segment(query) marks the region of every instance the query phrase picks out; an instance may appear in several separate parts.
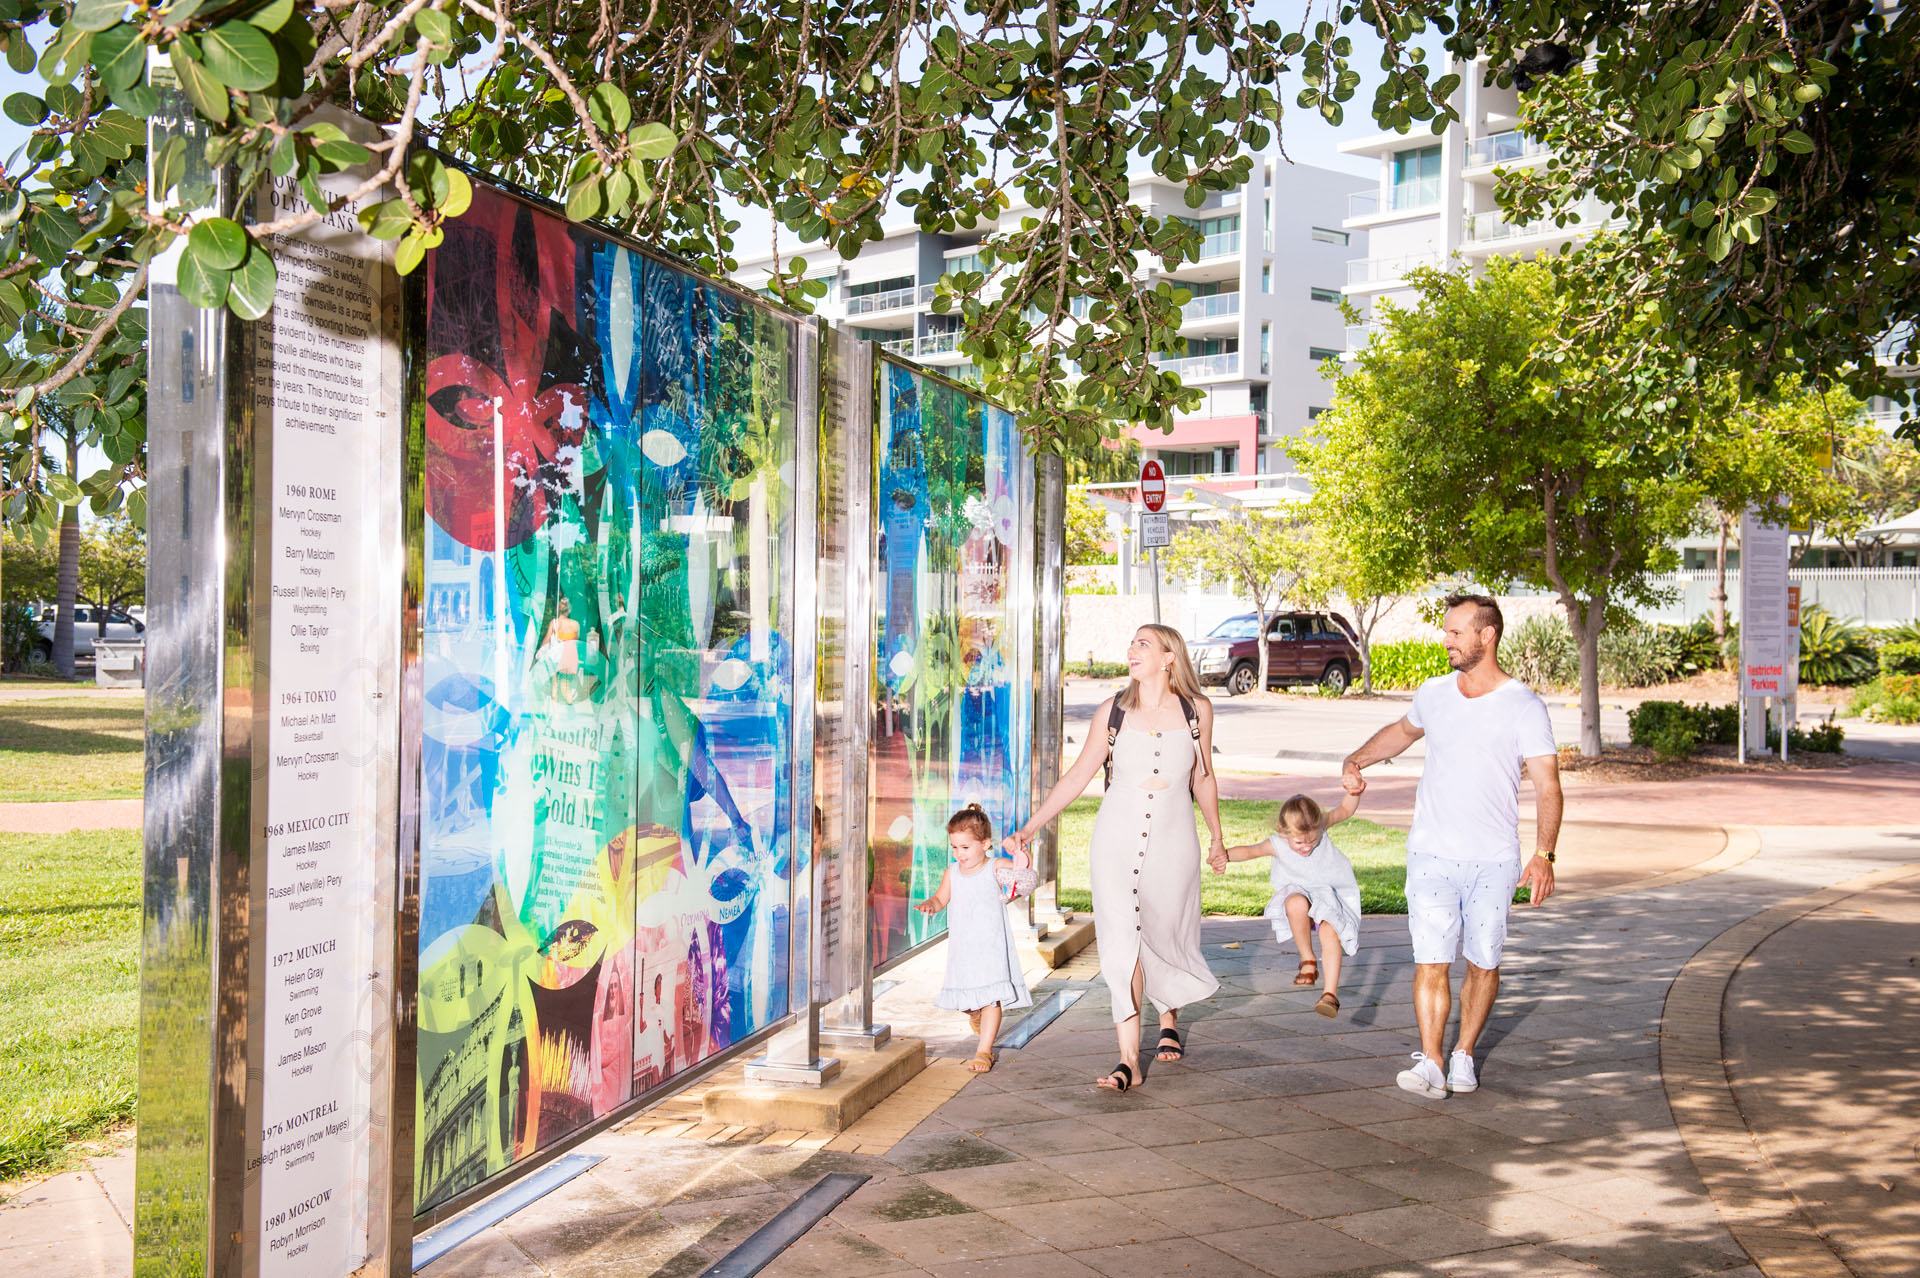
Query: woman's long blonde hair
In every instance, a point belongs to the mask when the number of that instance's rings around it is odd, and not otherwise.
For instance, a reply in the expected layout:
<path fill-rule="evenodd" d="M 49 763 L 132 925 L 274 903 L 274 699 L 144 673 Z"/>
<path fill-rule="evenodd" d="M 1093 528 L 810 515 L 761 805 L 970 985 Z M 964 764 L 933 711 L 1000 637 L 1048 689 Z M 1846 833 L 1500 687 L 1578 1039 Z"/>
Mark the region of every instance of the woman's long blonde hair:
<path fill-rule="evenodd" d="M 1190 658 L 1183 636 L 1173 627 L 1151 623 L 1137 629 L 1151 633 L 1164 651 L 1175 656 L 1169 671 L 1170 690 L 1194 704 L 1202 700 L 1205 696 Z M 1139 687 L 1137 679 L 1130 679 L 1127 687 L 1120 695 L 1116 703 L 1123 710 L 1135 709 L 1139 703 Z"/>

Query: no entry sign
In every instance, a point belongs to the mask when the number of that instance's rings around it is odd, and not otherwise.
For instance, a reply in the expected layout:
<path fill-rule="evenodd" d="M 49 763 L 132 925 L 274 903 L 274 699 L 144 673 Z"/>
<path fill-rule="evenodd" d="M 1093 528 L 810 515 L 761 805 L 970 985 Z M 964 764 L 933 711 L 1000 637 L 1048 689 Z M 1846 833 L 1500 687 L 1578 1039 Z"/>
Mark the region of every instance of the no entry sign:
<path fill-rule="evenodd" d="M 1143 505 L 1148 512 L 1157 514 L 1163 510 L 1166 498 L 1166 482 L 1163 468 L 1158 461 L 1150 458 L 1142 463 L 1139 476 L 1139 488 Z"/>

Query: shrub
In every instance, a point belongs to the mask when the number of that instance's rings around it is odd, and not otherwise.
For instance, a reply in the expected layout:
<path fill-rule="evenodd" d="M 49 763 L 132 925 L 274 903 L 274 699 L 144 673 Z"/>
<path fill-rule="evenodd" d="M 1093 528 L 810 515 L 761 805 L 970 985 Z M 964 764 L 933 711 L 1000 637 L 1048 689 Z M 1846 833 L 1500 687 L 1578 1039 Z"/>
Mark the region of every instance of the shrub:
<path fill-rule="evenodd" d="M 1632 744 L 1660 749 L 1659 740 L 1675 740 L 1681 733 L 1675 732 L 1672 725 L 1678 725 L 1694 740 L 1694 749 L 1701 745 L 1734 745 L 1738 738 L 1739 712 L 1737 706 L 1689 705 L 1676 701 L 1653 700 L 1642 703 L 1629 712 L 1629 739 Z"/>
<path fill-rule="evenodd" d="M 1432 641 L 1407 640 L 1372 644 L 1371 649 L 1371 666 L 1373 683 L 1376 688 L 1406 690 L 1416 688 L 1427 679 L 1446 674 L 1450 669 L 1444 648 L 1440 643 Z"/>
<path fill-rule="evenodd" d="M 1602 631 L 1599 643 L 1600 676 L 1603 684 L 1615 687 L 1645 687 L 1670 682 L 1682 672 L 1682 646 L 1673 628 L 1635 622 L 1622 626 L 1612 626 Z"/>
<path fill-rule="evenodd" d="M 31 667 L 37 659 L 41 638 L 33 609 L 29 604 L 15 601 L 0 607 L 0 667 L 10 672 L 22 671 Z"/>
<path fill-rule="evenodd" d="M 1863 682 L 1874 675 L 1878 661 L 1868 631 L 1852 621 L 1836 618 L 1819 604 L 1802 610 L 1801 620 L 1801 652 L 1799 672 L 1800 682 L 1808 684 L 1843 685 Z"/>
<path fill-rule="evenodd" d="M 1788 735 L 1789 752 L 1828 753 L 1844 753 L 1844 728 L 1830 720 L 1804 730 L 1797 726 L 1790 729 Z M 1779 734 L 1777 730 L 1771 730 L 1768 735 L 1768 748 L 1778 751 L 1779 746 Z"/>
<path fill-rule="evenodd" d="M 1920 674 L 1883 674 L 1856 692 L 1848 711 L 1871 721 L 1898 724 L 1920 723 Z"/>
<path fill-rule="evenodd" d="M 1879 671 L 1884 675 L 1920 674 L 1920 640 L 1896 640 L 1883 643 L 1878 652 Z"/>
<path fill-rule="evenodd" d="M 1079 663 L 1068 662 L 1065 673 L 1100 678 L 1116 678 L 1128 676 L 1129 668 L 1125 663 L 1087 660 Z"/>
<path fill-rule="evenodd" d="M 1658 759 L 1669 762 L 1689 757 L 1700 743 L 1693 720 L 1683 716 L 1663 719 L 1658 726 L 1647 733 L 1646 744 L 1652 748 Z"/>
<path fill-rule="evenodd" d="M 1503 640 L 1501 658 L 1503 666 L 1516 678 L 1531 687 L 1546 689 L 1567 687 L 1578 681 L 1578 654 L 1569 627 L 1562 616 L 1544 614 L 1528 618 Z"/>
<path fill-rule="evenodd" d="M 1721 642 L 1715 633 L 1711 617 L 1695 618 L 1689 625 L 1675 629 L 1674 634 L 1679 647 L 1679 666 L 1681 674 L 1686 675 L 1724 668 L 1727 663 Z"/>

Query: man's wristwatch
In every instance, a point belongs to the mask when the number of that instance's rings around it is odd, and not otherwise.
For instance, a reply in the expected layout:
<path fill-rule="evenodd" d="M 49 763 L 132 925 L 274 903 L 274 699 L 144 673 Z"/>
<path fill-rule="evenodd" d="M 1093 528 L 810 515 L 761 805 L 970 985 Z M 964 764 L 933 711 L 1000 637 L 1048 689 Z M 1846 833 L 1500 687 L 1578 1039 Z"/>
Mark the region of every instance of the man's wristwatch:
<path fill-rule="evenodd" d="M 1550 850 L 1536 850 L 1535 856 L 1543 858 L 1550 864 L 1556 863 L 1556 855 L 1554 851 Z"/>

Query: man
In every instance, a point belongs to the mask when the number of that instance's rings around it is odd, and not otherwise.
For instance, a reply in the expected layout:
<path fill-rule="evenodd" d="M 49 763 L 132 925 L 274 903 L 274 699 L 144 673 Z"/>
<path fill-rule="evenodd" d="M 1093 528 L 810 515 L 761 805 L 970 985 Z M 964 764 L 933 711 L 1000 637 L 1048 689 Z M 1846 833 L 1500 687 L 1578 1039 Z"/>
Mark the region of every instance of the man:
<path fill-rule="evenodd" d="M 1508 911 L 1517 885 L 1529 887 L 1531 906 L 1541 906 L 1554 891 L 1554 851 L 1563 811 L 1556 750 L 1545 706 L 1533 692 L 1500 668 L 1496 652 L 1504 625 L 1500 608 L 1489 596 L 1449 595 L 1442 639 L 1453 673 L 1428 680 L 1417 690 L 1409 714 L 1378 732 L 1343 762 L 1343 784 L 1351 795 L 1365 791 L 1362 769 L 1400 754 L 1423 736 L 1429 744 L 1408 845 L 1406 892 L 1416 973 L 1413 992 L 1422 1048 L 1396 1080 L 1401 1088 L 1434 1099 L 1477 1089 L 1474 1049 L 1497 995 Z M 1459 1039 L 1444 1077 L 1439 1065 L 1451 1003 L 1450 968 L 1457 953 L 1465 956 Z M 1538 847 L 1522 866 L 1518 824 L 1518 786 L 1523 768 L 1535 787 Z"/>

